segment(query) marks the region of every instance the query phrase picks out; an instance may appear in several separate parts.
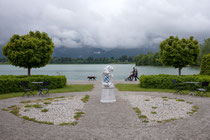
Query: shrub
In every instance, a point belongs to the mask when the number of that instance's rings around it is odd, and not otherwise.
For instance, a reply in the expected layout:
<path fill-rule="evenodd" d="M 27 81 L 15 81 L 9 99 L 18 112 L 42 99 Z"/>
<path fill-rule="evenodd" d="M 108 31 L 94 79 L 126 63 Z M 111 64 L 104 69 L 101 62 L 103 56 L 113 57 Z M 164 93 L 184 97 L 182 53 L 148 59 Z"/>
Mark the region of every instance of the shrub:
<path fill-rule="evenodd" d="M 30 77 L 25 76 L 27 75 L 14 76 L 16 75 L 4 75 L 0 76 L 0 94 L 3 93 L 15 92 L 19 92 L 23 90 L 22 86 L 21 85 L 21 81 L 27 81 L 31 83 L 32 82 L 37 82 L 50 81 L 51 83 L 49 87 L 49 89 L 53 89 L 60 88 L 64 87 L 66 84 L 66 77 L 64 76 L 57 76 L 39 75 L 33 75 Z M 34 86 L 32 87 L 37 90 L 37 86 L 35 85 L 30 84 L 30 86 Z"/>
<path fill-rule="evenodd" d="M 142 75 L 140 78 L 140 86 L 143 88 L 150 88 L 167 89 L 173 89 L 173 84 L 172 80 L 175 79 L 178 81 L 176 82 L 203 82 L 205 81 L 210 82 L 210 76 L 202 75 L 181 75 L 183 76 L 171 75 L 161 74 L 159 75 Z M 190 85 L 187 85 L 186 83 L 185 89 L 190 89 Z M 210 89 L 210 85 L 208 88 Z"/>
<path fill-rule="evenodd" d="M 201 64 L 201 68 L 200 73 L 202 75 L 210 75 L 210 54 L 206 54 L 208 55 L 203 56 Z"/>

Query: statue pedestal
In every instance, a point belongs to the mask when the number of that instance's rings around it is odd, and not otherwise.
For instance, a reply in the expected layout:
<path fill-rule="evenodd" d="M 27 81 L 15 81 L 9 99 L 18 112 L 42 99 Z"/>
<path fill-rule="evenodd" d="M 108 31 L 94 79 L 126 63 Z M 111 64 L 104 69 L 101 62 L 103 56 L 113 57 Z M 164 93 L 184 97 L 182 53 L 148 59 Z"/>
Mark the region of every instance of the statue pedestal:
<path fill-rule="evenodd" d="M 114 87 L 109 87 L 111 88 L 107 87 L 103 87 L 102 89 L 102 93 L 100 102 L 103 103 L 112 103 L 116 102 L 116 99 L 114 93 Z"/>

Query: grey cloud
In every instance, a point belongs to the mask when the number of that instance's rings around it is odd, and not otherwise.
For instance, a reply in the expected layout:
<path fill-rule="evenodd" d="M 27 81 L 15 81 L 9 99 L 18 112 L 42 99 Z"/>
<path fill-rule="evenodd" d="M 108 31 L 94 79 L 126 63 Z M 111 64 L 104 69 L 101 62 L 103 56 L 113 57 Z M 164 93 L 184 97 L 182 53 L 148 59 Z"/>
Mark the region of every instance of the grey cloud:
<path fill-rule="evenodd" d="M 88 46 L 97 47 L 112 48 L 119 47 L 123 48 L 148 47 L 153 47 L 161 41 L 171 35 L 177 35 L 181 37 L 188 37 L 192 35 L 200 41 L 206 38 L 210 37 L 210 14 L 208 13 L 210 6 L 210 2 L 207 0 L 202 0 L 198 1 L 194 0 L 184 0 L 186 1 L 179 0 L 175 1 L 167 0 L 92 0 L 43 0 L 20 0 L 16 1 L 12 0 L 0 0 L 0 45 L 5 43 L 14 34 L 25 34 L 32 30 L 38 30 L 46 32 L 51 36 L 56 46 L 77 47 Z"/>

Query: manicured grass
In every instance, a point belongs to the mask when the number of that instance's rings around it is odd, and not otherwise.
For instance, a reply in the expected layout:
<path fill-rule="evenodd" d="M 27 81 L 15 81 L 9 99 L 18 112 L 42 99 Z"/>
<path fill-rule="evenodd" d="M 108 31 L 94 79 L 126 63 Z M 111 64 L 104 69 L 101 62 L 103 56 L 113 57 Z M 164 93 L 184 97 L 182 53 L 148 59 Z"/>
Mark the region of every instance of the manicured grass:
<path fill-rule="evenodd" d="M 90 91 L 92 90 L 94 86 L 91 84 L 88 84 L 84 85 L 67 85 L 63 88 L 49 90 L 49 93 L 60 93 L 75 92 L 81 92 Z M 22 96 L 23 94 L 23 92 L 15 92 L 17 93 L 12 93 L 0 94 L 0 100 L 3 99 L 18 97 Z M 34 91 L 34 94 L 38 93 L 36 92 L 38 91 Z"/>
<path fill-rule="evenodd" d="M 85 95 L 81 100 L 82 100 L 82 102 L 86 103 L 89 99 L 89 95 Z"/>
<path fill-rule="evenodd" d="M 139 119 L 143 121 L 142 122 L 148 123 L 149 122 L 147 116 L 141 114 L 141 112 L 139 108 L 137 107 L 133 107 L 133 109 L 137 114 Z"/>
<path fill-rule="evenodd" d="M 153 92 L 162 92 L 173 93 L 176 91 L 172 89 L 161 89 L 145 88 L 141 88 L 139 84 L 115 84 L 115 87 L 120 91 L 135 91 L 133 92 L 137 91 L 138 93 L 138 91 Z M 190 91 L 188 90 L 184 90 L 185 95 L 186 94 L 189 94 Z M 207 92 L 208 97 L 210 97 L 210 92 Z M 205 95 L 204 97 L 206 97 Z"/>
<path fill-rule="evenodd" d="M 8 109 L 4 108 L 3 107 L 2 111 L 10 111 Z"/>
<path fill-rule="evenodd" d="M 174 93 L 175 91 L 176 90 L 168 89 L 157 89 L 145 88 L 141 88 L 139 84 L 116 84 L 115 87 L 120 91 L 140 91 L 155 92 L 167 92 Z"/>
<path fill-rule="evenodd" d="M 81 92 L 90 91 L 94 88 L 93 84 L 88 84 L 84 85 L 67 85 L 63 88 L 58 89 L 50 90 L 50 93 L 58 93 L 73 92 Z"/>
<path fill-rule="evenodd" d="M 33 107 L 36 108 L 42 108 L 44 107 L 40 104 L 34 104 Z"/>
<path fill-rule="evenodd" d="M 43 121 L 38 121 L 34 119 L 36 118 L 31 118 L 27 116 L 22 116 L 22 118 L 26 120 L 35 122 L 45 124 L 53 125 L 55 123 L 51 122 Z"/>
<path fill-rule="evenodd" d="M 176 99 L 176 101 L 185 102 L 185 100 L 183 99 Z"/>
<path fill-rule="evenodd" d="M 157 112 L 153 111 L 152 110 L 151 114 L 157 114 Z"/>
<path fill-rule="evenodd" d="M 31 105 L 26 105 L 23 107 L 27 108 L 31 108 L 33 106 Z"/>
<path fill-rule="evenodd" d="M 76 112 L 74 116 L 74 117 L 77 121 L 81 116 L 82 118 L 82 115 L 86 113 L 83 112 Z"/>
<path fill-rule="evenodd" d="M 58 124 L 62 126 L 63 125 L 73 125 L 74 126 L 78 124 L 78 123 L 79 122 L 75 121 L 70 123 L 64 123 L 66 122 Z"/>
<path fill-rule="evenodd" d="M 41 112 L 47 112 L 48 110 L 49 109 L 45 109 L 41 110 Z"/>
<path fill-rule="evenodd" d="M 19 102 L 24 104 L 27 103 L 31 103 L 33 101 L 27 100 L 29 101 L 23 101 Z"/>
<path fill-rule="evenodd" d="M 18 97 L 22 96 L 23 94 L 23 92 L 20 92 L 16 93 L 12 93 L 0 94 L 0 100 L 3 99 L 11 98 Z"/>
<path fill-rule="evenodd" d="M 153 106 L 152 105 L 152 109 L 157 109 L 157 107 Z"/>
<path fill-rule="evenodd" d="M 44 102 L 44 104 L 51 104 L 51 102 Z"/>
<path fill-rule="evenodd" d="M 20 116 L 19 112 L 20 108 L 18 107 L 14 107 L 16 108 L 11 108 L 13 109 L 9 112 L 15 115 L 16 116 Z"/>

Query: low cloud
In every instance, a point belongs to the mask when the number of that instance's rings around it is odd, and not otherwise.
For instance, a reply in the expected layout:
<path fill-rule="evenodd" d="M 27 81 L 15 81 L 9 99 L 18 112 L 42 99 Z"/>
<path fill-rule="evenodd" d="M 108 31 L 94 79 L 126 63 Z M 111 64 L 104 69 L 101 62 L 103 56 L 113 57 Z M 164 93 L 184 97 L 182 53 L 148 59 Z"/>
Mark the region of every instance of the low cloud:
<path fill-rule="evenodd" d="M 192 35 L 200 41 L 206 38 L 210 37 L 210 16 L 209 12 L 210 4 L 209 0 L 200 0 L 199 2 L 195 0 L 187 0 L 183 1 L 179 0 L 175 1 L 163 0 L 113 0 L 115 1 L 107 0 L 68 0 L 70 1 L 64 0 L 20 0 L 16 1 L 12 0 L 0 0 L 0 45 L 6 43 L 13 34 L 25 34 L 32 30 L 39 30 L 48 33 L 55 43 L 56 47 L 64 46 L 69 47 L 82 47 L 84 46 L 106 48 L 117 48 L 115 47 L 125 48 L 156 47 L 164 39 L 171 35 L 182 37 L 188 37 Z"/>

